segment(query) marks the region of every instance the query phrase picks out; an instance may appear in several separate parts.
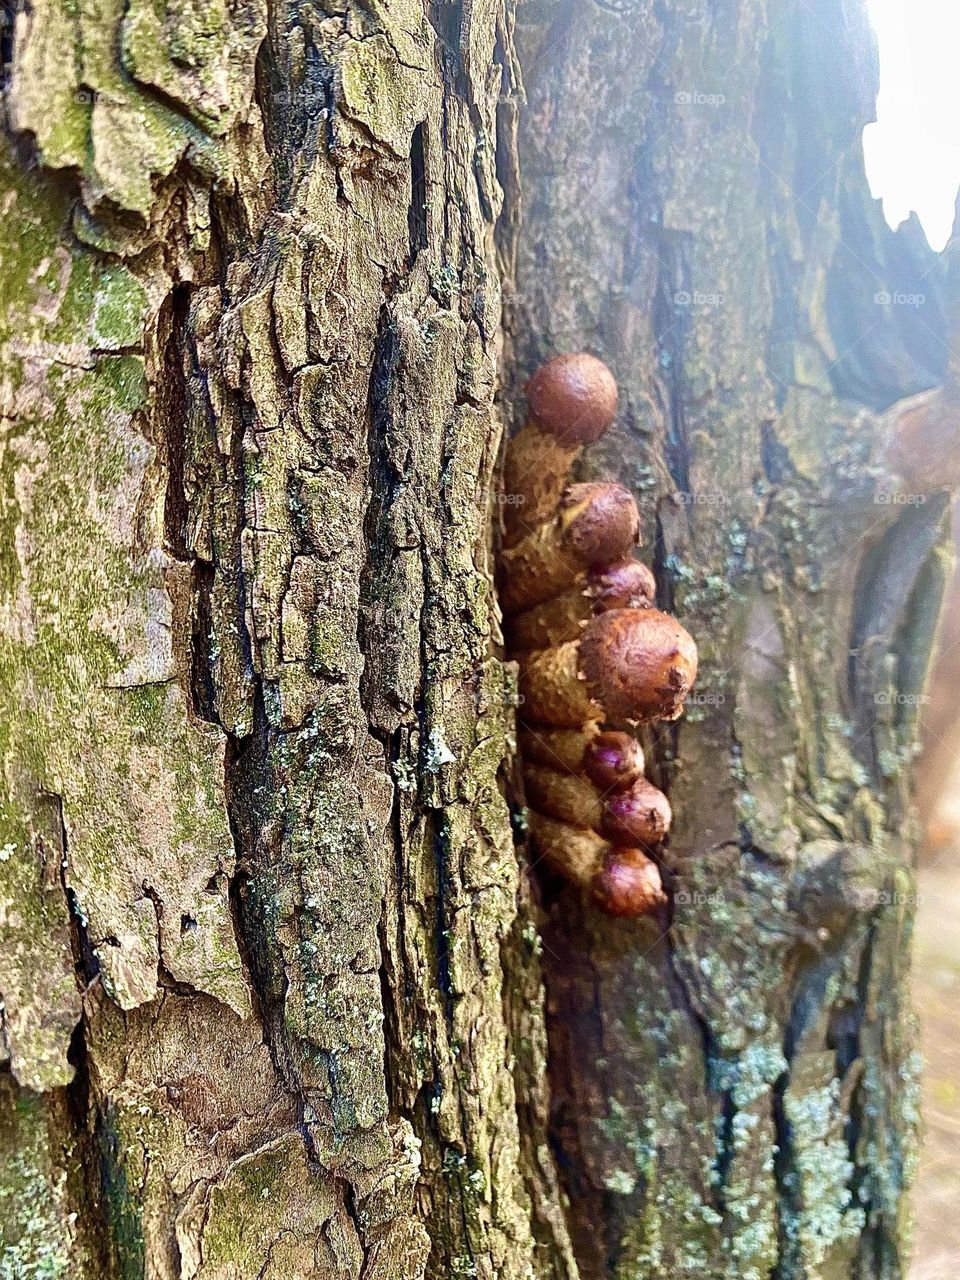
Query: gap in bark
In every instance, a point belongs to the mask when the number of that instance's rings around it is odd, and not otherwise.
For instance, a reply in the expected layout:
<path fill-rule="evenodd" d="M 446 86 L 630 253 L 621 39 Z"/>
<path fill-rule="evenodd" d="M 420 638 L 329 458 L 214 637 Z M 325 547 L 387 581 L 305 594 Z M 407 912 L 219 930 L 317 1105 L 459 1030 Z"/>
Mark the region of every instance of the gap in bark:
<path fill-rule="evenodd" d="M 253 733 L 245 737 L 227 734 L 224 771 L 226 805 L 235 853 L 235 869 L 228 884 L 228 900 L 231 908 L 234 935 L 245 973 L 249 982 L 254 1013 L 264 1029 L 264 1041 L 270 1052 L 279 1077 L 287 1080 L 278 1060 L 274 1035 L 267 1032 L 276 1022 L 276 999 L 271 995 L 269 969 L 260 922 L 250 905 L 251 870 L 255 863 L 254 828 L 258 818 L 248 799 L 255 795 L 266 772 L 266 748 L 267 726 L 261 683 L 256 680 Z"/>
<path fill-rule="evenodd" d="M 164 532 L 169 552 L 178 560 L 189 561 L 186 532 L 189 514 L 185 483 L 186 453 L 187 385 L 184 364 L 187 326 L 189 320 L 190 286 L 176 285 L 164 306 L 160 322 L 160 332 L 165 335 L 163 361 L 163 376 L 158 385 L 155 424 L 156 437 L 163 441 L 166 452 L 167 481 L 164 511 Z"/>
<path fill-rule="evenodd" d="M 768 420 L 761 423 L 761 442 L 760 449 L 762 466 L 765 478 L 771 485 L 778 486 L 786 482 L 796 482 L 797 474 L 791 461 L 789 452 L 779 439 L 772 421 Z"/>
<path fill-rule="evenodd" d="M 5 90 L 9 83 L 13 57 L 13 46 L 15 18 L 19 10 L 19 3 L 15 0 L 6 0 L 2 7 L 0 15 L 0 86 Z"/>
<path fill-rule="evenodd" d="M 218 725 L 215 685 L 210 660 L 211 605 L 210 598 L 214 583 L 214 566 L 193 555 L 188 534 L 190 519 L 190 502 L 187 490 L 188 432 L 191 404 L 187 373 L 190 356 L 189 337 L 191 290 L 189 285 L 176 285 L 165 303 L 159 327 L 164 342 L 162 376 L 158 381 L 154 429 L 156 438 L 164 443 L 167 474 L 164 513 L 164 536 L 168 551 L 175 560 L 191 565 L 191 627 L 189 675 L 192 708 L 197 717 Z"/>
<path fill-rule="evenodd" d="M 91 1094 L 89 1054 L 85 1032 L 85 1023 L 82 1018 L 74 1029 L 67 1057 L 74 1069 L 74 1078 L 63 1092 L 64 1103 L 69 1131 L 72 1136 L 76 1187 L 75 1196 L 78 1206 L 77 1222 L 98 1273 L 105 1278 L 115 1274 L 109 1263 L 109 1226 L 105 1211 L 105 1200 L 99 1176 L 100 1167 L 90 1118 L 96 1114 Z"/>
<path fill-rule="evenodd" d="M 659 243 L 660 269 L 653 311 L 653 330 L 658 352 L 658 362 L 668 397 L 667 432 L 664 444 L 664 458 L 676 488 L 683 493 L 688 493 L 690 484 L 688 443 L 686 437 L 683 373 L 685 347 L 689 330 L 692 294 L 687 262 L 678 237 L 661 232 Z"/>
<path fill-rule="evenodd" d="M 427 247 L 428 241 L 425 142 L 425 125 L 421 122 L 413 131 L 410 154 L 411 184 L 411 193 L 408 211 L 409 258 L 411 267 L 420 250 Z"/>

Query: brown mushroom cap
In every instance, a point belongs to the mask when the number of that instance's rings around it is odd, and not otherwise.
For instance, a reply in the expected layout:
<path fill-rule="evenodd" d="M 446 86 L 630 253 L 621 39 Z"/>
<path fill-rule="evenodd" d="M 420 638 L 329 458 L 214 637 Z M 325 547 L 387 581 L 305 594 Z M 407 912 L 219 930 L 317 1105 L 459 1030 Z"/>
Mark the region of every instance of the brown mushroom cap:
<path fill-rule="evenodd" d="M 564 525 L 564 542 L 574 554 L 578 562 L 585 565 L 601 565 L 620 558 L 639 538 L 639 513 L 634 499 L 623 486 L 615 483 L 584 483 L 571 485 L 565 490 L 561 505 L 561 519 Z M 569 516 L 576 508 L 576 515 Z"/>
<path fill-rule="evenodd" d="M 656 595 L 656 583 L 653 573 L 643 562 L 635 559 L 628 559 L 606 566 L 594 568 L 588 575 L 588 590 L 596 612 L 622 608 L 645 607 L 654 603 Z"/>
<path fill-rule="evenodd" d="M 602 867 L 593 877 L 591 888 L 598 906 L 608 914 L 625 918 L 636 918 L 653 912 L 667 902 L 658 866 L 640 850 L 633 848 L 612 848 L 605 854 Z"/>
<path fill-rule="evenodd" d="M 645 778 L 640 777 L 631 786 L 608 794 L 605 798 L 601 832 L 612 844 L 653 846 L 663 840 L 669 830 L 672 818 L 671 808 L 667 797 Z"/>
<path fill-rule="evenodd" d="M 697 651 L 693 639 L 675 619 L 654 608 L 615 610 L 597 615 L 589 621 L 580 641 L 580 670 L 594 699 L 603 709 L 606 718 L 614 722 L 630 723 L 660 719 L 676 719 L 682 712 L 684 700 L 697 676 Z"/>
<path fill-rule="evenodd" d="M 598 440 L 614 419 L 617 406 L 617 386 L 612 374 L 605 364 L 595 356 L 582 352 L 557 356 L 546 363 L 530 378 L 525 389 L 531 415 L 542 429 L 562 441 L 587 444 Z"/>
<path fill-rule="evenodd" d="M 628 786 L 641 776 L 644 765 L 643 751 L 636 739 L 626 732 L 609 730 L 600 732 L 586 745 L 582 758 L 585 773 L 601 790 Z"/>

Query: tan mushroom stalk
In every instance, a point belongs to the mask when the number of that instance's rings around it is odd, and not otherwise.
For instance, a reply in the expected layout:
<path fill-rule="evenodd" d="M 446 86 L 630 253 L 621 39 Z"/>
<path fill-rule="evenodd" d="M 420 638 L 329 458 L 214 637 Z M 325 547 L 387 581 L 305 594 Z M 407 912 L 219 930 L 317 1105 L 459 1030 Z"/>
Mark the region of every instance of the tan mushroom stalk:
<path fill-rule="evenodd" d="M 647 607 L 653 604 L 656 588 L 652 573 L 640 560 L 625 560 L 608 567 L 602 566 L 589 569 L 577 585 L 542 603 L 513 616 L 507 622 L 507 638 L 512 650 L 547 648 L 577 638 L 592 614 L 627 607 Z"/>

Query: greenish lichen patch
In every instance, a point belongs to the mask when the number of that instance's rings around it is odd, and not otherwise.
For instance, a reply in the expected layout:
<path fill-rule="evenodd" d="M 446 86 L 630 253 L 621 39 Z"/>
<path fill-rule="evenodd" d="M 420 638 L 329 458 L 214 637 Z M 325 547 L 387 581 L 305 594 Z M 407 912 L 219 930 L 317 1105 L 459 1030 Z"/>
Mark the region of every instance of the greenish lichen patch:
<path fill-rule="evenodd" d="M 8 1077 L 0 1076 L 0 1280 L 93 1280 L 94 1272 L 78 1236 L 76 1212 L 70 1199 L 68 1172 L 51 1134 L 46 1100 L 16 1091 Z"/>
<path fill-rule="evenodd" d="M 207 181 L 230 170 L 229 150 L 220 140 L 251 107 L 253 64 L 264 28 L 264 11 L 255 0 L 230 4 L 209 0 L 177 0 L 169 6 L 145 0 L 129 5 L 114 3 L 105 8 L 44 3 L 34 6 L 18 26 L 10 94 L 13 128 L 34 134 L 43 162 L 51 168 L 74 168 L 85 175 L 85 202 L 95 211 L 103 199 L 150 222 L 159 183 L 186 155 L 196 172 Z"/>
<path fill-rule="evenodd" d="M 246 996 L 223 884 L 214 900 L 204 887 L 234 862 L 222 791 L 223 738 L 194 724 L 176 671 L 167 576 L 172 564 L 163 546 L 162 482 L 155 451 L 137 420 L 149 401 L 144 360 L 126 351 L 143 346 L 147 307 L 145 288 L 127 268 L 60 245 L 63 207 L 45 198 L 42 180 L 18 175 L 6 161 L 7 200 L 20 210 L 24 238 L 9 219 L 0 242 L 0 264 L 17 264 L 19 291 L 8 285 L 0 330 L 0 384 L 5 389 L 0 447 L 0 526 L 4 533 L 0 581 L 0 763 L 8 780 L 9 815 L 18 849 L 30 850 L 40 837 L 38 795 L 59 796 L 66 839 L 64 867 L 54 866 L 37 902 L 66 926 L 62 874 L 100 958 L 107 987 L 128 1007 L 154 995 L 160 961 L 180 979 L 245 1009 Z M 46 1035 L 61 1055 L 58 1069 L 40 1044 L 29 1054 L 48 1073 L 70 1075 L 64 1057 L 69 1033 L 51 1017 Z M 6 996 L 16 1006 L 25 973 Z M 183 917 L 194 919 L 198 927 L 180 935 Z M 70 1008 L 50 992 L 55 1008 Z"/>

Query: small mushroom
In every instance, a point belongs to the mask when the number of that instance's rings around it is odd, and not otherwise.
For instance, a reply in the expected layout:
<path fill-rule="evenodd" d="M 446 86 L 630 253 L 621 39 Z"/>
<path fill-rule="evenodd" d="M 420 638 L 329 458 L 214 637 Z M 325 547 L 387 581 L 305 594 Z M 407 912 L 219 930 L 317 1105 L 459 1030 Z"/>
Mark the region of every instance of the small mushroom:
<path fill-rule="evenodd" d="M 668 833 L 672 818 L 671 808 L 667 797 L 645 778 L 639 777 L 629 787 L 613 791 L 604 798 L 599 831 L 614 844 L 651 846 L 660 843 Z"/>
<path fill-rule="evenodd" d="M 624 560 L 609 566 L 594 566 L 583 575 L 577 585 L 544 602 L 511 617 L 507 624 L 507 634 L 511 649 L 515 651 L 550 647 L 577 638 L 591 615 L 616 608 L 651 606 L 655 597 L 656 585 L 652 573 L 640 560 Z"/>
<path fill-rule="evenodd" d="M 684 701 L 693 685 L 697 672 L 697 649 L 692 637 L 674 618 L 653 608 L 615 610 L 596 616 L 587 627 L 580 642 L 581 668 L 587 684 L 596 690 L 606 718 L 616 723 L 677 719 L 682 712 Z"/>
<path fill-rule="evenodd" d="M 617 406 L 617 387 L 611 372 L 601 360 L 585 352 L 555 357 L 540 368 L 527 383 L 526 390 L 530 415 L 527 423 L 508 444 L 504 478 L 505 490 L 511 501 L 505 504 L 505 545 L 511 545 L 552 515 L 568 482 L 571 466 L 585 444 L 596 442 L 613 421 Z"/>
<path fill-rule="evenodd" d="M 609 915 L 626 918 L 637 918 L 652 913 L 667 903 L 658 866 L 638 848 L 610 848 L 605 854 L 600 868 L 593 877 L 591 889 L 598 906 Z"/>
<path fill-rule="evenodd" d="M 587 744 L 582 758 L 583 768 L 589 778 L 603 790 L 614 789 L 628 786 L 642 775 L 645 763 L 642 749 L 636 739 L 626 732 L 614 730 L 598 732 Z"/>
<path fill-rule="evenodd" d="M 633 497 L 619 484 L 596 483 L 571 485 L 566 489 L 555 518 L 539 526 L 514 546 L 504 551 L 500 558 L 501 603 L 505 613 L 511 615 L 541 603 L 574 586 L 592 566 L 608 564 L 621 559 L 637 542 L 639 534 L 639 514 Z"/>

